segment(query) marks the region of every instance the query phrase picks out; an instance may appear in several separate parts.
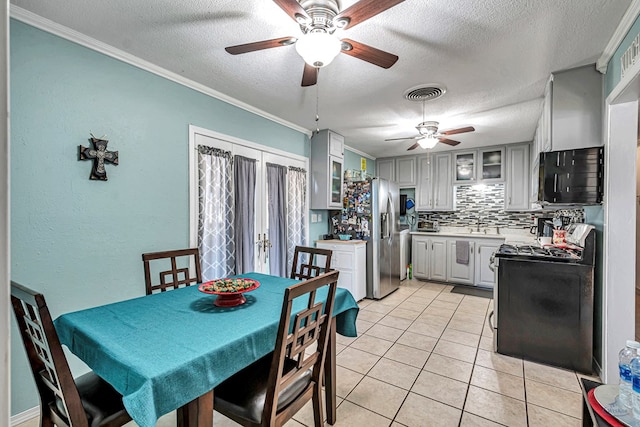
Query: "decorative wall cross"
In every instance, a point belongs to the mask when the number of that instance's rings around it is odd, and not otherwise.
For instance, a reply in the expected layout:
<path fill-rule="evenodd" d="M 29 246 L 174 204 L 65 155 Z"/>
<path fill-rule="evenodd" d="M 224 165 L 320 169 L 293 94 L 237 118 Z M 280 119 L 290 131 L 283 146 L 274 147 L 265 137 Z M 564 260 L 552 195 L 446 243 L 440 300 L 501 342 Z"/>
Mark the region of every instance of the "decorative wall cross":
<path fill-rule="evenodd" d="M 88 140 L 93 144 L 94 148 L 79 145 L 79 160 L 92 160 L 94 161 L 90 178 L 92 180 L 102 180 L 106 181 L 108 179 L 105 168 L 105 162 L 118 165 L 118 151 L 108 151 L 107 148 L 108 140 L 97 138 L 93 136 Z"/>

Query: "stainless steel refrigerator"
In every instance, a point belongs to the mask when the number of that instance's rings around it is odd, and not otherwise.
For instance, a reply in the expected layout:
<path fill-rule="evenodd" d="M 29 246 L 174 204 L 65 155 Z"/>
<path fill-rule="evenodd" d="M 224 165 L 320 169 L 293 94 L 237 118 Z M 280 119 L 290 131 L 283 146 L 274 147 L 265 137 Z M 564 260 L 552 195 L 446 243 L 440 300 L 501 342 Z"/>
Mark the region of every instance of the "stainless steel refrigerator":
<path fill-rule="evenodd" d="M 383 298 L 398 288 L 400 283 L 400 255 L 399 204 L 399 190 L 398 183 L 375 177 L 371 181 L 371 203 L 370 240 L 367 244 L 367 297 L 377 299 Z"/>

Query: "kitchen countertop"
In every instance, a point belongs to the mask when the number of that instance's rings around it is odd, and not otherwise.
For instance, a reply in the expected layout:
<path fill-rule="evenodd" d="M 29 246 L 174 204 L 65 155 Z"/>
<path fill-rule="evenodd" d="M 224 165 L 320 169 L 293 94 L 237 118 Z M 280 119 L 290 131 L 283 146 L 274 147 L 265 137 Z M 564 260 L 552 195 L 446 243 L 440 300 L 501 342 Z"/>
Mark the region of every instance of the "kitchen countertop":
<path fill-rule="evenodd" d="M 528 229 L 500 229 L 499 233 L 496 232 L 496 228 L 488 228 L 486 234 L 482 228 L 479 232 L 471 232 L 469 227 L 442 227 L 438 232 L 430 232 L 412 231 L 411 235 L 442 237 L 451 237 L 473 239 L 473 238 L 502 240 L 506 243 L 519 245 L 522 244 L 537 244 L 536 236 L 530 234 Z"/>
<path fill-rule="evenodd" d="M 350 240 L 329 239 L 327 240 L 316 240 L 315 243 L 321 243 L 342 244 L 363 244 L 367 242 L 368 241 L 362 240 L 356 240 L 358 239 Z"/>

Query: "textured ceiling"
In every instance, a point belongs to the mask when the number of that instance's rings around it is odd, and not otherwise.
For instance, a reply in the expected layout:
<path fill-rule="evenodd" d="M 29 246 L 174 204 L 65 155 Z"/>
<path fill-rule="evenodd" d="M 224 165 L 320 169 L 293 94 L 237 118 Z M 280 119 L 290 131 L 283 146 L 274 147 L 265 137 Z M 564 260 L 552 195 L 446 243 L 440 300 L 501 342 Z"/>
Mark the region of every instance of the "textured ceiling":
<path fill-rule="evenodd" d="M 319 73 L 318 86 L 300 87 L 303 62 L 292 45 L 234 56 L 225 52 L 224 47 L 271 38 L 301 35 L 299 26 L 271 0 L 67 0 L 63 1 L 11 0 L 15 5 L 157 65 L 306 129 L 315 130 L 316 96 L 319 100 L 319 128 L 330 128 L 345 136 L 346 144 L 376 157 L 407 154 L 406 149 L 413 141 L 384 142 L 384 139 L 416 135 L 415 126 L 422 121 L 422 103 L 405 100 L 402 94 L 410 87 L 433 83 L 446 86 L 447 92 L 443 97 L 426 103 L 425 119 L 439 121 L 441 130 L 471 125 L 477 132 L 455 136 L 461 143 L 456 149 L 532 140 L 540 109 L 545 84 L 550 72 L 596 62 L 632 0 L 408 0 L 344 32 L 343 36 L 398 55 L 400 60 L 391 68 L 386 70 L 347 55 L 340 55 Z M 342 0 L 342 10 L 354 4 L 355 0 Z M 450 148 L 441 144 L 434 150 Z"/>

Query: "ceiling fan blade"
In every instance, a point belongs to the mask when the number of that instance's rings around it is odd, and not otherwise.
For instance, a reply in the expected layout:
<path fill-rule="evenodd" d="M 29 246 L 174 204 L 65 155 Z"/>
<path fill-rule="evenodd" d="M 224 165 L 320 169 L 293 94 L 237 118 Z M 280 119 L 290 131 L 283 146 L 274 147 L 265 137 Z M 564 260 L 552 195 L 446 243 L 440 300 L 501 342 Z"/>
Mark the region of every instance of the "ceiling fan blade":
<path fill-rule="evenodd" d="M 439 142 L 452 146 L 456 146 L 457 145 L 461 143 L 458 141 L 452 140 L 445 138 L 438 138 L 439 140 Z"/>
<path fill-rule="evenodd" d="M 405 0 L 361 0 L 342 11 L 334 18 L 334 22 L 344 21 L 348 22 L 341 28 L 345 29 L 350 28 L 384 11 L 404 1 Z"/>
<path fill-rule="evenodd" d="M 301 86 L 305 87 L 312 86 L 316 84 L 319 71 L 319 69 L 315 67 L 309 65 L 305 62 L 303 73 L 302 82 Z"/>
<path fill-rule="evenodd" d="M 342 39 L 342 48 L 341 52 L 346 54 L 368 62 L 386 69 L 390 68 L 398 60 L 398 56 L 392 54 L 364 44 L 348 39 Z"/>
<path fill-rule="evenodd" d="M 396 141 L 405 140 L 418 139 L 422 137 L 423 136 L 416 136 L 412 137 L 405 137 L 401 138 L 385 139 L 385 141 Z"/>
<path fill-rule="evenodd" d="M 304 22 L 310 22 L 311 19 L 305 10 L 296 0 L 274 0 L 275 3 L 281 8 L 293 19 L 300 24 Z"/>
<path fill-rule="evenodd" d="M 417 141 L 416 143 L 412 145 L 412 146 L 407 149 L 407 151 L 413 150 L 418 147 L 419 147 L 419 143 Z"/>
<path fill-rule="evenodd" d="M 260 50 L 290 45 L 294 44 L 298 40 L 294 37 L 283 37 L 280 38 L 249 43 L 234 46 L 226 47 L 225 50 L 229 53 L 233 55 L 241 54 Z"/>
<path fill-rule="evenodd" d="M 465 127 L 457 129 L 447 130 L 448 131 L 439 132 L 443 135 L 451 135 L 469 132 L 475 131 L 475 128 L 471 126 L 467 127 Z"/>

